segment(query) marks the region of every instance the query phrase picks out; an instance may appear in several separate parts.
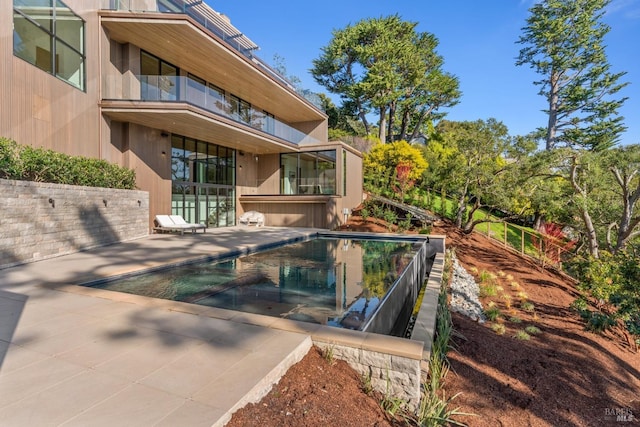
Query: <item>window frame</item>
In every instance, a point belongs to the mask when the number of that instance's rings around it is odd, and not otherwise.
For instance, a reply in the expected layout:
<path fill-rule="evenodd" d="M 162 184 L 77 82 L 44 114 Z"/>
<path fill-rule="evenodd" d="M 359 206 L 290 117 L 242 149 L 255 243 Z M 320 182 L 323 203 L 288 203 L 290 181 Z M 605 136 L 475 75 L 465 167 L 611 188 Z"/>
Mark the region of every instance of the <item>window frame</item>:
<path fill-rule="evenodd" d="M 60 0 L 51 0 L 51 14 L 47 22 L 51 23 L 48 29 L 34 17 L 28 14 L 27 9 L 31 7 L 37 7 L 37 4 L 30 5 L 18 4 L 15 0 L 13 3 L 13 55 L 29 63 L 37 68 L 78 89 L 86 93 L 87 82 L 86 62 L 87 58 L 86 53 L 86 21 L 63 2 Z M 23 19 L 29 24 L 34 26 L 37 30 L 45 33 L 49 39 L 49 51 L 43 48 L 40 48 L 50 54 L 47 69 L 38 63 L 37 54 L 32 61 L 25 55 L 21 55 L 17 53 L 17 46 L 16 37 L 20 38 L 20 35 L 16 29 L 16 19 Z M 58 35 L 57 24 L 58 9 L 68 10 L 71 15 L 81 23 L 80 41 L 77 45 L 81 46 L 81 50 L 77 49 L 60 35 Z M 58 53 L 58 44 L 65 49 L 69 49 L 71 54 L 76 54 L 80 61 L 79 71 L 81 76 L 77 84 L 72 80 L 63 77 L 59 71 L 63 69 L 60 65 L 61 59 Z"/>

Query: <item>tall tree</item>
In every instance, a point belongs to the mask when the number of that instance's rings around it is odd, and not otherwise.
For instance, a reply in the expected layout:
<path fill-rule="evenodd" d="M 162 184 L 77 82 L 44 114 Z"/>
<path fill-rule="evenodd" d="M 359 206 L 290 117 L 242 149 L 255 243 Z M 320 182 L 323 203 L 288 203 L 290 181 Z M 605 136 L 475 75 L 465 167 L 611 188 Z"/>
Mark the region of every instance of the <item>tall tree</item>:
<path fill-rule="evenodd" d="M 624 147 L 620 147 L 604 153 L 603 163 L 612 175 L 615 184 L 609 188 L 618 190 L 613 192 L 618 196 L 620 208 L 616 210 L 618 217 L 612 219 L 607 228 L 606 239 L 609 249 L 614 253 L 624 249 L 629 241 L 640 236 L 640 145 L 631 145 Z M 611 235 L 613 230 L 617 230 L 614 244 Z"/>
<path fill-rule="evenodd" d="M 420 33 L 416 31 L 417 23 L 404 21 L 397 15 L 375 19 L 367 19 L 333 32 L 333 37 L 327 46 L 322 49 L 322 55 L 313 61 L 311 72 L 316 81 L 333 93 L 339 94 L 344 101 L 354 105 L 367 133 L 371 131 L 368 114 L 375 111 L 378 115 L 378 136 L 383 143 L 387 141 L 387 132 L 394 133 L 398 116 L 405 127 L 410 123 L 407 119 L 411 113 L 420 112 L 422 118 L 414 123 L 418 126 L 427 120 L 428 115 L 442 108 L 454 105 L 460 96 L 457 78 L 442 71 L 443 59 L 434 51 L 439 41 L 430 33 Z M 405 129 L 404 135 L 416 133 Z"/>
<path fill-rule="evenodd" d="M 517 66 L 527 64 L 543 77 L 534 84 L 541 86 L 539 94 L 545 97 L 547 103 L 546 150 L 560 146 L 579 147 L 595 150 L 610 148 L 617 143 L 620 134 L 626 130 L 618 110 L 627 98 L 614 97 L 627 83 L 618 82 L 625 72 L 612 73 L 605 52 L 604 36 L 609 32 L 610 27 L 601 21 L 610 0 L 543 0 L 532 7 L 522 34 L 517 43 L 524 45 L 516 61 Z"/>
<path fill-rule="evenodd" d="M 599 258 L 603 247 L 613 254 L 624 250 L 629 242 L 640 236 L 640 145 L 630 145 L 597 152 L 562 148 L 535 154 L 540 159 L 534 163 L 537 167 L 536 177 L 547 177 L 546 182 L 555 187 L 557 177 L 561 177 L 565 186 L 569 185 L 569 191 L 561 199 L 564 203 L 561 221 L 571 225 L 582 235 L 590 257 Z"/>
<path fill-rule="evenodd" d="M 442 121 L 435 127 L 439 135 L 434 143 L 430 142 L 427 146 L 427 159 L 431 162 L 427 174 L 435 174 L 444 179 L 440 182 L 448 192 L 456 195 L 457 199 L 456 225 L 466 233 L 470 233 L 478 223 L 493 221 L 487 218 L 483 219 L 473 219 L 474 212 L 481 208 L 504 210 L 511 191 L 508 184 L 511 180 L 505 180 L 509 166 L 504 155 L 510 150 L 512 141 L 504 124 L 492 118 L 487 120 L 458 122 Z M 471 209 L 467 212 L 467 205 L 471 205 Z"/>

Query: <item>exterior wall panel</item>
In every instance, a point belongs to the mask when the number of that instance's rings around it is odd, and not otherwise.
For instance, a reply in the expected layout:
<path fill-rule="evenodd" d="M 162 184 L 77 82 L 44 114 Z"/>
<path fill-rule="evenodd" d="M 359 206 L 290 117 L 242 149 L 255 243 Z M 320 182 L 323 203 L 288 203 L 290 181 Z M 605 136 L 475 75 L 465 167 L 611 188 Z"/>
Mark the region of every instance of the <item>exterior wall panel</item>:
<path fill-rule="evenodd" d="M 14 139 L 21 144 L 50 149 L 64 153 L 102 159 L 135 170 L 138 188 L 149 192 L 149 226 L 155 214 L 171 213 L 171 141 L 164 133 L 175 133 L 236 150 L 236 178 L 237 216 L 249 209 L 265 211 L 271 225 L 334 227 L 342 206 L 354 207 L 360 202 L 362 175 L 358 170 L 348 180 L 353 189 L 347 190 L 347 199 L 341 200 L 341 146 L 316 142 L 327 140 L 327 117 L 249 59 L 213 36 L 191 18 L 147 12 L 139 13 L 100 11 L 110 3 L 103 0 L 65 0 L 65 4 L 85 21 L 86 87 L 83 91 L 13 55 L 13 6 L 11 1 L 0 1 L 0 135 Z M 268 110 L 275 118 L 307 135 L 302 145 L 296 146 L 294 140 L 287 141 L 219 115 L 210 114 L 187 103 L 142 101 L 139 81 L 141 48 L 180 68 L 180 76 L 192 73 L 251 103 L 257 111 Z M 320 199 L 280 202 L 280 153 L 320 149 L 339 149 L 337 168 L 337 195 Z M 155 0 L 138 0 L 128 3 L 135 10 L 155 10 Z M 241 203 L 242 196 L 268 196 L 266 201 Z M 354 152 L 348 168 L 361 168 L 361 159 Z"/>

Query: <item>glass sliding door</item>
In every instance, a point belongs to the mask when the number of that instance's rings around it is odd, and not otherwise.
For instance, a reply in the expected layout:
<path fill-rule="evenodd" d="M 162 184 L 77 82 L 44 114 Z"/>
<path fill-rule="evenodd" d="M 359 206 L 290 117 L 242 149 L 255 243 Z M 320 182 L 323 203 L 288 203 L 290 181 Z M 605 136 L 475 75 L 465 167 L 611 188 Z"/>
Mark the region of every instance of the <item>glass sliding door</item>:
<path fill-rule="evenodd" d="M 172 213 L 181 215 L 190 222 L 203 223 L 210 227 L 218 227 L 235 225 L 235 150 L 220 146 L 173 134 L 172 141 Z"/>

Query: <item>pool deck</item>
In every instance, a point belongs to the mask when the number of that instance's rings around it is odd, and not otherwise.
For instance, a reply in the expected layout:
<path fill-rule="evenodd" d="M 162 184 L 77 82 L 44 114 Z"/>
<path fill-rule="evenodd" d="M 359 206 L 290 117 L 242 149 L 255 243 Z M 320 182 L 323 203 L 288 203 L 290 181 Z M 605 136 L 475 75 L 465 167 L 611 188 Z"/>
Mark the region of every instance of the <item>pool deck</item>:
<path fill-rule="evenodd" d="M 234 249 L 241 251 L 290 239 L 304 238 L 321 230 L 309 229 L 265 227 L 233 227 L 209 230 L 204 234 L 156 234 L 140 239 L 0 270 L 0 426 L 46 425 L 79 426 L 201 426 L 224 425 L 234 411 L 251 401 L 258 401 L 287 370 L 307 353 L 312 344 L 311 335 L 321 336 L 327 328 L 317 325 L 77 286 L 76 284 L 109 276 L 215 254 Z M 419 343 L 398 339 L 381 345 L 392 346 L 395 352 L 415 354 Z M 349 331 L 337 330 L 338 335 L 351 339 L 379 341 L 379 337 L 353 334 Z"/>
<path fill-rule="evenodd" d="M 233 312 L 219 318 L 190 314 L 163 307 L 163 301 L 110 292 L 107 299 L 70 284 L 224 251 L 230 248 L 242 249 L 310 234 L 313 230 L 298 229 L 233 227 L 209 231 L 205 234 L 154 234 L 142 239 L 0 270 L 0 426 L 51 425 L 78 426 L 207 426 L 224 424 L 234 410 L 249 401 L 259 399 L 284 372 L 306 354 L 311 345 L 310 335 L 259 326 L 250 315 Z"/>

